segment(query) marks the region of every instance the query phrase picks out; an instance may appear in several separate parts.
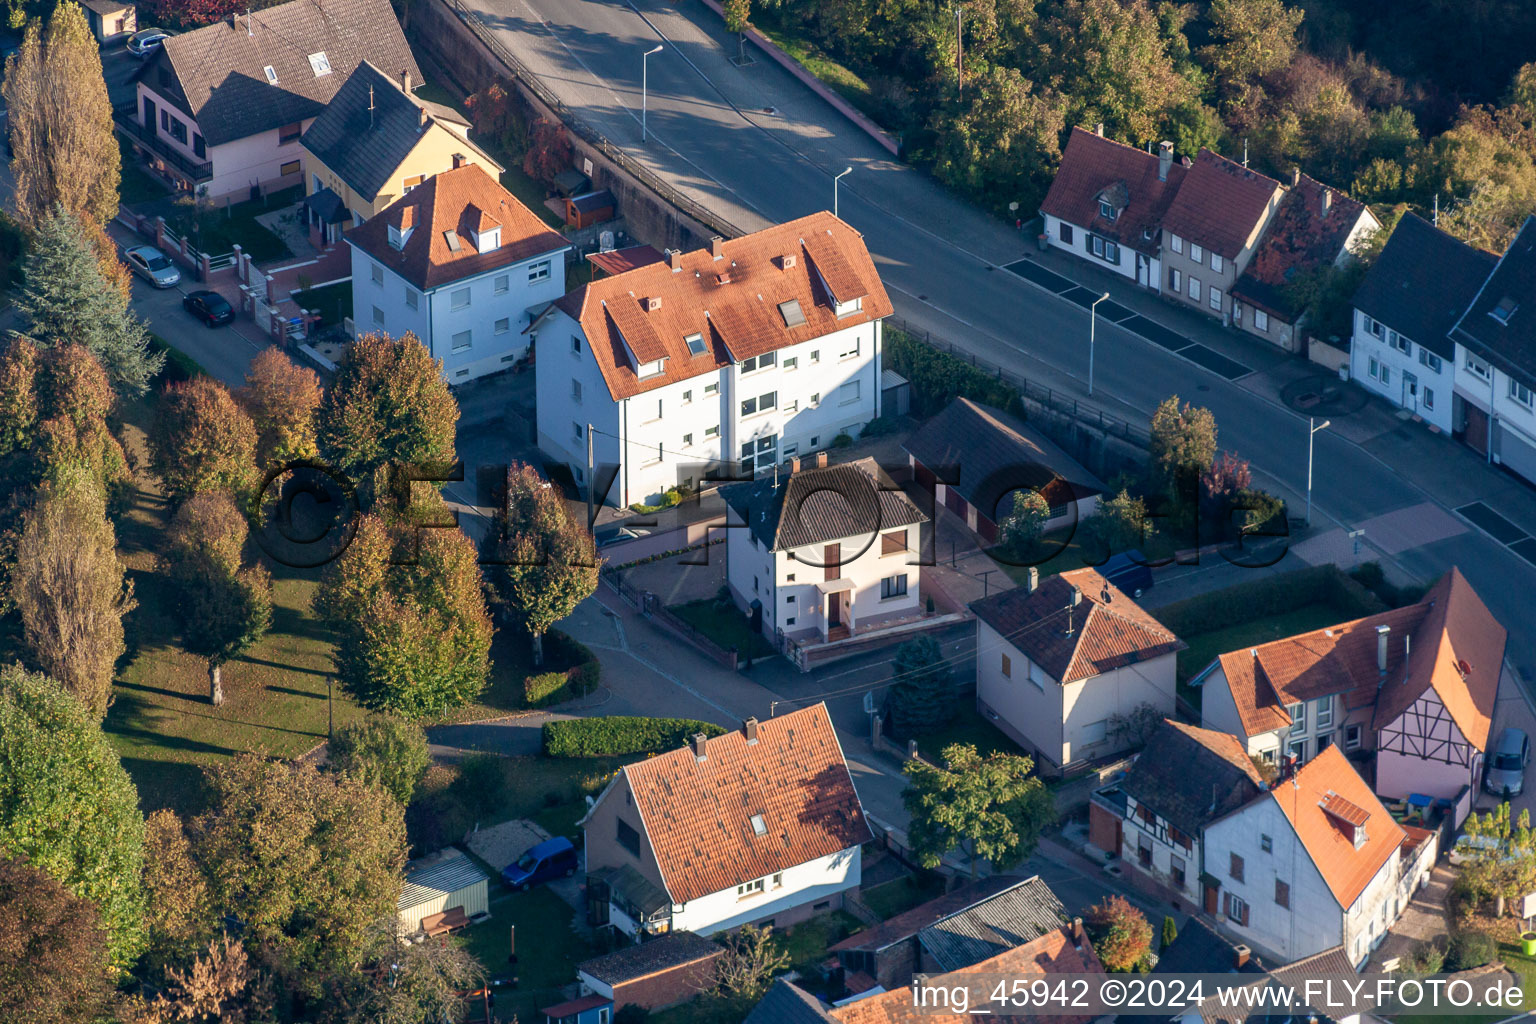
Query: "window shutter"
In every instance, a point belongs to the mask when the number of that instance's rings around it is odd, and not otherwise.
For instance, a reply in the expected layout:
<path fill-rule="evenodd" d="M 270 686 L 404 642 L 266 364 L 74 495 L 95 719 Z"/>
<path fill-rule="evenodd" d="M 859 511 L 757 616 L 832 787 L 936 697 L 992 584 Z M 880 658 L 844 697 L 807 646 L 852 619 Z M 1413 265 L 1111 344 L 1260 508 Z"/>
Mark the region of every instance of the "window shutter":
<path fill-rule="evenodd" d="M 1249 924 L 1249 916 L 1250 908 L 1245 902 L 1242 907 L 1241 922 L 1242 926 L 1247 927 Z"/>
<path fill-rule="evenodd" d="M 1222 909 L 1224 914 L 1230 918 L 1232 915 L 1232 894 L 1229 892 L 1223 894 L 1223 904 Z"/>

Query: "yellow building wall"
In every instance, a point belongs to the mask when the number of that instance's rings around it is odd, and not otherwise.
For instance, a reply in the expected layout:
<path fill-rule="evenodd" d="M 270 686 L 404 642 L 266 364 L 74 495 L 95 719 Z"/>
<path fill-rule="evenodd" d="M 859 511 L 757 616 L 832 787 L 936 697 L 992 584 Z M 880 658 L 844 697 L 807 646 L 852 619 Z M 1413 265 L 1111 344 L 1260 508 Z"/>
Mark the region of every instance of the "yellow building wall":
<path fill-rule="evenodd" d="M 417 177 L 423 179 L 452 168 L 454 154 L 462 154 L 468 163 L 480 164 L 497 180 L 503 168 L 486 156 L 463 136 L 453 131 L 442 122 L 434 121 L 415 147 L 395 170 L 372 202 L 359 194 L 306 147 L 302 152 L 305 193 L 312 194 L 316 191 L 315 178 L 338 195 L 349 209 L 363 213 L 366 218 L 372 218 L 405 193 L 406 181 Z"/>

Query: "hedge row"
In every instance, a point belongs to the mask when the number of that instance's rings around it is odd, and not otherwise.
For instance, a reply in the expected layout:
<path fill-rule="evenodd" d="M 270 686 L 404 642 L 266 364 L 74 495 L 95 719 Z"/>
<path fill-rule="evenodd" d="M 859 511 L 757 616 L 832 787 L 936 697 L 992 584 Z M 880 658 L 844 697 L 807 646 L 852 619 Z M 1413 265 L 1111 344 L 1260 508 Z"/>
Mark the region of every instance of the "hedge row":
<path fill-rule="evenodd" d="M 882 348 L 885 364 L 906 378 L 911 383 L 914 412 L 921 416 L 930 416 L 942 411 L 957 397 L 962 397 L 1018 415 L 1022 412 L 1022 402 L 1018 391 L 1003 380 L 956 357 L 945 353 L 897 329 L 885 327 Z"/>
<path fill-rule="evenodd" d="M 562 758 L 654 754 L 682 747 L 692 735 L 702 732 L 709 736 L 721 735 L 726 731 L 717 725 L 699 720 L 621 716 L 608 716 L 546 722 L 543 727 L 543 748 L 546 756 Z"/>
<path fill-rule="evenodd" d="M 601 677 L 601 664 L 586 645 L 557 630 L 551 630 L 544 638 L 545 665 L 558 666 L 526 677 L 523 684 L 525 702 L 531 707 L 542 707 L 560 703 L 592 692 L 597 686 Z"/>
<path fill-rule="evenodd" d="M 1333 565 L 1322 565 L 1266 577 L 1168 605 L 1154 612 L 1155 617 L 1171 631 L 1180 636 L 1194 636 L 1285 613 L 1313 604 L 1328 605 L 1338 610 L 1342 621 L 1374 614 L 1386 610 L 1386 605 L 1374 594 Z"/>

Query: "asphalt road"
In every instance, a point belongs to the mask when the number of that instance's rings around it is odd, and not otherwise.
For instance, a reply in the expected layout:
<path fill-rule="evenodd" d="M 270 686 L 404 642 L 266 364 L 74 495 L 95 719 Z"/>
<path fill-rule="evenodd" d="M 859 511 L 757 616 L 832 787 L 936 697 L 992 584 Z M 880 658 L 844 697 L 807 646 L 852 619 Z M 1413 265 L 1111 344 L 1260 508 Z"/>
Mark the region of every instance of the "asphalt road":
<path fill-rule="evenodd" d="M 899 315 L 1018 373 L 1085 395 L 1087 317 L 1082 307 L 1002 269 L 1028 253 L 1018 233 L 952 198 L 926 177 L 899 163 L 782 70 L 765 60 L 741 69 L 728 60 L 737 50 L 712 14 L 691 0 L 673 6 L 659 0 L 469 0 L 498 38 L 573 110 L 633 157 L 740 228 L 750 230 L 832 206 L 833 174 L 852 166 L 840 187 L 837 212 L 865 235 Z M 1307 421 L 1297 413 L 1122 328 L 1100 321 L 1097 333 L 1095 395 L 1104 409 L 1141 422 L 1169 394 L 1180 394 L 1212 409 L 1220 426 L 1222 443 L 1251 459 L 1259 483 L 1288 497 L 1296 508 L 1305 493 Z M 1476 530 L 1394 556 L 1401 570 L 1427 580 L 1458 564 L 1511 632 L 1511 656 L 1536 676 L 1536 605 L 1524 598 L 1536 580 L 1536 570 Z M 1431 499 L 1401 469 L 1332 432 L 1317 435 L 1314 518 L 1320 527 L 1344 526 Z M 1232 337 L 1211 325 L 1199 340 L 1261 372 L 1290 358 Z M 641 53 L 660 43 L 666 48 L 649 59 L 647 115 L 650 142 L 640 143 Z"/>

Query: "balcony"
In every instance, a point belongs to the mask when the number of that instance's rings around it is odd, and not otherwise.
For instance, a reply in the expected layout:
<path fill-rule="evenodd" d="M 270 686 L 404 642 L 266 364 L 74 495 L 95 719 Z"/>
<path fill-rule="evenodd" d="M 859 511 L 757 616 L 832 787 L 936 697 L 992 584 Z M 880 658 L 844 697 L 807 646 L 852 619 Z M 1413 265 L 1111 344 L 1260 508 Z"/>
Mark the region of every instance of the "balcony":
<path fill-rule="evenodd" d="M 117 130 L 137 146 L 158 160 L 172 168 L 195 185 L 211 180 L 213 176 L 211 162 L 193 160 L 161 138 L 153 127 L 143 125 L 138 119 L 138 109 L 134 103 L 114 108 L 114 124 Z"/>

